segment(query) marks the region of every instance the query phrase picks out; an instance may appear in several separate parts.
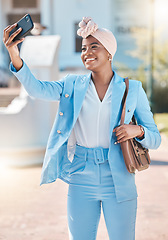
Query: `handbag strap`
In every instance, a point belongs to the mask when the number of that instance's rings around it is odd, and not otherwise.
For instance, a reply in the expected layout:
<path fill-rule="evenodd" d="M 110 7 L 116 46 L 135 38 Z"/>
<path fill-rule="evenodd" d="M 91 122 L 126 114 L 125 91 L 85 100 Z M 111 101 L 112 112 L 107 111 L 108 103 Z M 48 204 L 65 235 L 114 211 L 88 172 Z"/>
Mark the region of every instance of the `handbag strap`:
<path fill-rule="evenodd" d="M 129 79 L 127 78 L 124 79 L 126 86 L 126 88 L 123 96 L 122 105 L 123 107 L 121 117 L 120 125 L 123 125 L 124 123 L 125 116 L 126 106 L 126 99 L 128 94 L 129 84 Z"/>

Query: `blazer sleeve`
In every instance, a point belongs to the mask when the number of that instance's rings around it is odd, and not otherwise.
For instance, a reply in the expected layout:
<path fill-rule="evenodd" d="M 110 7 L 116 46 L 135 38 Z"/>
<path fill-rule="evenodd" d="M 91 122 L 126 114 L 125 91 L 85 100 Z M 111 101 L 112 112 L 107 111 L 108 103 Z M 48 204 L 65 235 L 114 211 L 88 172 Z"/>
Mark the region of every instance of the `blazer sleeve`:
<path fill-rule="evenodd" d="M 161 137 L 158 129 L 156 124 L 155 124 L 149 103 L 145 92 L 142 86 L 142 84 L 141 82 L 137 82 L 139 83 L 138 94 L 136 109 L 135 110 L 134 115 L 136 119 L 138 124 L 143 126 L 144 128 L 144 138 L 141 140 L 137 138 L 135 139 L 143 145 L 141 146 L 151 149 L 157 149 L 160 145 L 161 141 Z"/>
<path fill-rule="evenodd" d="M 23 60 L 23 65 L 21 69 L 18 71 L 17 72 L 12 63 L 10 63 L 9 70 L 14 74 L 24 87 L 28 94 L 28 95 L 33 97 L 36 98 L 44 100 L 60 100 L 61 95 L 62 95 L 64 84 L 64 82 L 67 76 L 64 78 L 60 80 L 56 81 L 41 81 L 35 78 L 35 76 L 33 75 L 28 67 L 24 61 Z"/>

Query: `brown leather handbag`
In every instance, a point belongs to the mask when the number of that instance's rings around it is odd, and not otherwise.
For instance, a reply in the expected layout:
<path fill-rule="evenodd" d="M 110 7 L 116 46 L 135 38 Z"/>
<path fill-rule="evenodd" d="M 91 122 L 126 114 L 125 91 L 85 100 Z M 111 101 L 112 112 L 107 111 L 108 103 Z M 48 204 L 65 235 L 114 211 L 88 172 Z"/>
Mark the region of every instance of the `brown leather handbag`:
<path fill-rule="evenodd" d="M 120 143 L 124 159 L 128 172 L 133 173 L 135 173 L 136 170 L 140 171 L 148 168 L 151 161 L 150 158 L 148 149 L 143 147 L 139 142 L 134 139 L 136 138 L 131 138 L 133 139 L 130 139 Z M 125 79 L 126 89 L 123 98 L 123 107 L 122 111 L 120 124 L 122 125 L 124 124 L 125 114 L 126 104 L 126 100 L 128 92 L 129 86 L 129 82 L 128 78 Z M 132 121 L 131 120 L 130 124 L 137 124 L 135 118 L 133 114 Z"/>

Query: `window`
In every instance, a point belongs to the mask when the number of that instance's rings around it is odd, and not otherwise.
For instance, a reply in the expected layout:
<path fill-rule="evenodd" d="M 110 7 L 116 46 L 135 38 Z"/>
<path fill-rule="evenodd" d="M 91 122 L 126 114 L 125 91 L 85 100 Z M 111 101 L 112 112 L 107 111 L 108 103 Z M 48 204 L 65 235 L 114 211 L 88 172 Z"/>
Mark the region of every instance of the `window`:
<path fill-rule="evenodd" d="M 13 3 L 13 8 L 36 8 L 37 6 L 37 0 L 25 0 L 27 1 L 23 0 L 14 0 L 12 1 Z"/>
<path fill-rule="evenodd" d="M 81 37 L 77 35 L 77 31 L 79 28 L 78 23 L 75 23 L 75 52 L 81 52 L 82 41 L 82 37 Z"/>
<path fill-rule="evenodd" d="M 21 13 L 23 14 L 11 14 L 13 13 L 9 14 L 8 15 L 8 24 L 10 25 L 16 22 L 22 18 L 26 13 L 26 12 Z M 33 22 L 37 22 L 40 23 L 40 14 L 36 13 L 38 14 L 30 14 L 32 18 Z"/>

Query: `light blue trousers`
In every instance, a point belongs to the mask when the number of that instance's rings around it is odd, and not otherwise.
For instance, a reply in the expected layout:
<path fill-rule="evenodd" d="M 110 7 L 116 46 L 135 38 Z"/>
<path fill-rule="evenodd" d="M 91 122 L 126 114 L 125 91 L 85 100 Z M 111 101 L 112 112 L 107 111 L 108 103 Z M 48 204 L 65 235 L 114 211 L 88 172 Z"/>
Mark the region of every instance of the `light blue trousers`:
<path fill-rule="evenodd" d="M 137 199 L 135 199 L 118 203 L 116 199 L 115 191 L 111 172 L 107 158 L 108 154 L 108 149 L 98 148 L 87 148 L 77 145 L 75 154 L 70 172 L 71 172 L 71 178 L 68 191 L 67 206 L 69 233 L 70 240 L 95 240 L 96 238 L 99 221 L 102 207 L 105 221 L 109 237 L 110 240 L 135 240 L 135 228 L 137 204 Z"/>

